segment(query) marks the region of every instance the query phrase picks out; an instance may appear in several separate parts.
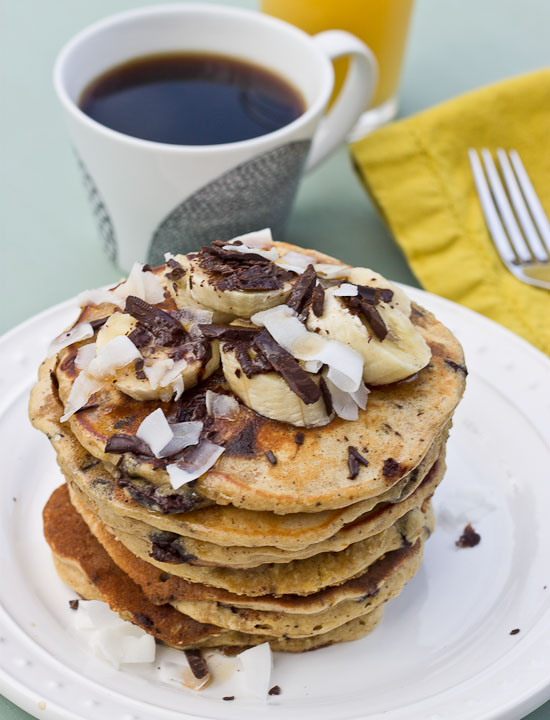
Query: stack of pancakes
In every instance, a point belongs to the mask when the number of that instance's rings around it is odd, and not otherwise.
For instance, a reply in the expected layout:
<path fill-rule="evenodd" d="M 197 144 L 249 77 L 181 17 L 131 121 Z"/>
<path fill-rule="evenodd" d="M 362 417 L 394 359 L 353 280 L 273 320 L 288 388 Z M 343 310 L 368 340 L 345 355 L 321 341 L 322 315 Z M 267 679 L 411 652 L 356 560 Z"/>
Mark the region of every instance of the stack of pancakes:
<path fill-rule="evenodd" d="M 433 352 L 429 364 L 409 381 L 371 388 L 367 407 L 356 422 L 337 418 L 323 427 L 299 428 L 262 417 L 241 403 L 235 419 L 216 418 L 208 429 L 226 450 L 210 471 L 176 491 L 165 482 L 162 461 L 130 451 L 115 455 L 105 450 L 113 435 L 133 436 L 145 417 L 160 406 L 167 417 L 190 418 L 207 390 L 229 392 L 224 376 L 218 371 L 178 401 L 138 401 L 109 385 L 66 422 L 60 421 L 70 386 L 79 372 L 74 360 L 80 343 L 74 343 L 44 362 L 31 395 L 30 414 L 33 424 L 50 438 L 66 482 L 53 493 L 44 511 L 44 529 L 60 577 L 85 599 L 99 599 L 165 643 L 175 647 L 241 649 L 268 641 L 274 650 L 298 652 L 360 637 L 371 631 L 381 619 L 385 602 L 399 594 L 421 565 L 424 544 L 433 529 L 432 495 L 445 472 L 445 444 L 454 410 L 463 392 L 466 372 L 461 347 L 451 333 L 428 312 L 414 305 L 411 319 Z M 78 321 L 95 321 L 105 315 L 105 306 L 86 305 Z"/>

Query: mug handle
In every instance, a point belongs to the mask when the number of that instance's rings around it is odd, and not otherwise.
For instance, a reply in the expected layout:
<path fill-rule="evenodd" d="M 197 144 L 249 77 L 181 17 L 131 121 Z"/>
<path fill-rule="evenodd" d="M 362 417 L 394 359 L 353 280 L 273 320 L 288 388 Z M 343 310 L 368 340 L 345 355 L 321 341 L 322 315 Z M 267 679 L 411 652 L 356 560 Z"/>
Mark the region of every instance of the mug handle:
<path fill-rule="evenodd" d="M 311 38 L 331 60 L 344 56 L 350 56 L 350 64 L 343 87 L 331 109 L 321 121 L 312 141 L 312 145 L 305 168 L 306 172 L 314 168 L 330 154 L 343 142 L 370 101 L 377 83 L 378 71 L 377 61 L 371 50 L 358 38 L 350 33 L 340 30 L 327 30 L 316 35 Z"/>

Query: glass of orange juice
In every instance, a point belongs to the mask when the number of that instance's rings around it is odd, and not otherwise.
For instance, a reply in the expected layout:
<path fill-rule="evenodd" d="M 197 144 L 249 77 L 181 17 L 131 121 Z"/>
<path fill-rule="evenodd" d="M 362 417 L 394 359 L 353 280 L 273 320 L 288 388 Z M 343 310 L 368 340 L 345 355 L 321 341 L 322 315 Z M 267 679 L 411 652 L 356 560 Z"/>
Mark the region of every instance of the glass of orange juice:
<path fill-rule="evenodd" d="M 398 108 L 397 93 L 413 0 L 261 0 L 261 7 L 263 11 L 293 24 L 311 34 L 334 28 L 346 30 L 357 36 L 370 47 L 379 62 L 379 77 L 378 86 L 370 105 L 354 129 L 351 139 L 357 139 L 376 127 L 394 118 Z M 347 73 L 347 59 L 339 59 L 334 62 L 335 70 L 335 80 L 334 97 L 338 93 Z"/>

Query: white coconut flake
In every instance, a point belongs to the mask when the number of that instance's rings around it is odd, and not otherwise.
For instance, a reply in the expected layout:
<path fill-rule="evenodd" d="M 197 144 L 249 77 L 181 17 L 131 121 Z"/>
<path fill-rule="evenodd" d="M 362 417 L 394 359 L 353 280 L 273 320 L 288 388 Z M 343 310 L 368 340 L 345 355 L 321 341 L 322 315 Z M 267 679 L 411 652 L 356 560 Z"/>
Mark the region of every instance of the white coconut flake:
<path fill-rule="evenodd" d="M 150 304 L 154 304 L 162 302 L 164 298 L 164 290 L 159 280 L 151 271 L 143 271 L 144 264 L 135 262 L 126 281 L 113 290 L 113 294 L 122 301 L 126 299 L 130 295 L 138 297 Z"/>
<path fill-rule="evenodd" d="M 120 616 L 116 613 L 103 601 L 91 600 L 90 601 L 79 599 L 78 608 L 75 614 L 75 626 L 80 630 L 84 630 L 103 629 L 109 627 L 116 626 L 121 620 Z"/>
<path fill-rule="evenodd" d="M 162 408 L 158 408 L 147 416 L 142 422 L 136 432 L 136 436 L 147 444 L 157 458 L 161 457 L 162 452 L 174 437 L 173 432 L 164 414 Z"/>
<path fill-rule="evenodd" d="M 207 412 L 211 417 L 233 420 L 236 418 L 239 412 L 239 405 L 236 399 L 228 395 L 216 393 L 210 390 L 207 390 L 205 399 Z"/>
<path fill-rule="evenodd" d="M 341 285 L 333 290 L 333 295 L 343 297 L 352 297 L 358 295 L 358 290 L 357 286 L 349 283 L 342 283 Z"/>
<path fill-rule="evenodd" d="M 309 361 L 317 361 L 329 366 L 328 377 L 338 388 L 346 392 L 354 392 L 358 390 L 362 379 L 364 360 L 362 356 L 352 348 L 338 341 L 326 339 L 316 333 L 308 331 L 297 317 L 295 312 L 285 304 L 254 314 L 251 319 L 254 324 L 265 327 L 275 340 L 298 360 Z"/>
<path fill-rule="evenodd" d="M 306 254 L 290 251 L 281 257 L 281 261 L 300 268 L 304 271 L 307 267 L 311 264 L 315 265 L 315 258 Z"/>
<path fill-rule="evenodd" d="M 119 335 L 100 347 L 95 357 L 90 363 L 87 369 L 88 374 L 97 378 L 107 378 L 111 376 L 119 369 L 128 365 L 136 360 L 141 358 L 141 353 L 127 335 Z"/>
<path fill-rule="evenodd" d="M 284 270 L 296 273 L 296 274 L 301 275 L 305 270 L 305 269 L 299 266 L 293 265 L 286 263 L 278 261 L 276 263 L 278 267 L 282 268 Z"/>
<path fill-rule="evenodd" d="M 303 367 L 305 371 L 311 373 L 316 374 L 322 368 L 323 364 L 321 361 L 315 360 L 311 360 L 307 361 L 303 361 Z"/>
<path fill-rule="evenodd" d="M 250 248 L 267 249 L 271 248 L 273 245 L 273 240 L 271 231 L 268 227 L 261 230 L 248 233 L 231 239 L 229 242 L 232 243 L 239 240 Z"/>
<path fill-rule="evenodd" d="M 168 465 L 166 469 L 169 474 L 171 484 L 174 490 L 189 482 L 198 478 L 211 468 L 224 451 L 223 447 L 205 440 L 203 440 L 197 447 L 192 449 L 184 459 L 179 460 L 177 464 Z"/>
<path fill-rule="evenodd" d="M 171 369 L 174 365 L 174 361 L 169 358 L 165 358 L 161 359 L 157 359 L 149 364 L 146 363 L 143 368 L 143 371 L 149 382 L 151 389 L 157 389 L 161 381 L 164 377 L 167 371 Z"/>
<path fill-rule="evenodd" d="M 368 396 L 370 392 L 363 382 L 361 382 L 357 391 L 350 393 L 351 396 L 359 407 L 363 410 L 366 410 L 368 400 Z"/>
<path fill-rule="evenodd" d="M 189 446 L 198 444 L 203 427 L 203 423 L 199 421 L 191 421 L 172 424 L 170 426 L 174 436 L 162 450 L 159 455 L 160 458 L 169 457 L 178 453 Z"/>
<path fill-rule="evenodd" d="M 236 252 L 241 253 L 249 253 L 261 256 L 262 257 L 271 261 L 277 260 L 279 256 L 277 251 L 274 247 L 269 250 L 257 249 L 243 244 L 241 245 L 224 245 L 223 250 Z"/>
<path fill-rule="evenodd" d="M 113 290 L 103 289 L 98 289 L 86 290 L 77 295 L 77 302 L 82 307 L 89 305 L 93 305 L 98 306 L 106 303 L 113 304 L 122 308 L 123 302 L 114 294 Z"/>
<path fill-rule="evenodd" d="M 319 276 L 326 279 L 338 279 L 347 277 L 350 270 L 350 266 L 333 264 L 319 263 L 314 265 L 314 269 Z"/>
<path fill-rule="evenodd" d="M 118 669 L 121 664 L 150 663 L 154 661 L 156 653 L 156 644 L 153 637 L 140 628 L 119 618 L 119 624 L 95 631 L 91 634 L 90 643 L 91 647 L 95 654 L 101 659 L 108 662 Z"/>
<path fill-rule="evenodd" d="M 89 343 L 82 346 L 78 350 L 75 359 L 75 365 L 78 369 L 83 370 L 87 369 L 87 368 L 96 355 L 96 343 Z"/>
<path fill-rule="evenodd" d="M 165 252 L 164 255 L 164 259 L 166 263 L 167 263 L 169 260 L 174 259 L 174 255 L 170 252 Z"/>
<path fill-rule="evenodd" d="M 183 378 L 180 374 L 172 383 L 172 388 L 174 392 L 173 400 L 175 401 L 179 400 L 182 395 L 184 391 L 184 383 Z"/>
<path fill-rule="evenodd" d="M 93 337 L 94 333 L 92 325 L 87 322 L 79 323 L 69 330 L 62 333 L 55 338 L 50 344 L 48 350 L 48 358 L 74 343 Z"/>
<path fill-rule="evenodd" d="M 191 339 L 202 338 L 203 336 L 199 326 L 201 324 L 211 324 L 213 320 L 213 312 L 209 310 L 190 307 L 186 306 L 177 311 L 177 317 L 190 335 Z"/>
<path fill-rule="evenodd" d="M 73 383 L 64 408 L 65 414 L 60 418 L 61 422 L 66 422 L 74 413 L 87 404 L 89 397 L 103 387 L 104 382 L 94 377 L 91 377 L 86 371 L 82 371 L 78 376 Z"/>
<path fill-rule="evenodd" d="M 345 420 L 354 421 L 358 420 L 358 406 L 350 393 L 343 391 L 330 381 L 327 376 L 325 380 L 332 399 L 333 408 L 337 415 Z"/>
<path fill-rule="evenodd" d="M 238 660 L 242 670 L 244 683 L 251 694 L 260 699 L 267 700 L 270 685 L 273 662 L 271 649 L 268 642 L 262 644 L 244 651 L 238 655 Z"/>

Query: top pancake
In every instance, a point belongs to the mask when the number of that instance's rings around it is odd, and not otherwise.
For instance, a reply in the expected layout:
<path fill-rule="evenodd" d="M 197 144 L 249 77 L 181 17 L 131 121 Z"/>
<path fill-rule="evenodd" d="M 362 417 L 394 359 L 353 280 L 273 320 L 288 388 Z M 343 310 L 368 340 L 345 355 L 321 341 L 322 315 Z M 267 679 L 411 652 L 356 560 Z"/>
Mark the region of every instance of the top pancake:
<path fill-rule="evenodd" d="M 411 319 L 432 349 L 432 359 L 413 381 L 372 388 L 366 411 L 359 411 L 359 421 L 347 421 L 337 418 L 322 428 L 303 429 L 304 441 L 302 445 L 297 444 L 295 427 L 261 417 L 242 405 L 236 421 L 216 420 L 213 427 L 218 442 L 226 447 L 225 452 L 213 468 L 198 480 L 193 489 L 197 494 L 218 504 L 279 513 L 314 512 L 343 507 L 385 492 L 419 464 L 428 448 L 451 416 L 464 390 L 465 378 L 464 358 L 459 344 L 452 334 L 427 311 L 414 307 Z M 124 424 L 124 434 L 134 434 L 144 418 L 158 407 L 162 407 L 167 417 L 176 417 L 180 410 L 176 403 L 142 402 L 134 400 L 109 385 L 92 399 L 99 404 L 74 414 L 69 421 L 70 427 L 81 444 L 94 456 L 126 471 L 162 486 L 170 486 L 164 461 L 140 457 L 127 453 L 122 458 L 104 453 L 107 440 Z M 61 399 L 65 401 L 78 371 L 73 364 L 77 348 L 73 346 L 59 353 L 59 361 L 55 370 Z M 369 461 L 368 467 L 361 467 L 357 478 L 350 480 L 347 462 L 349 446 L 357 448 Z M 83 316 L 101 315 L 105 308 L 86 308 Z M 217 376 L 200 387 L 223 385 L 223 379 Z M 278 460 L 274 467 L 266 458 L 265 451 L 272 451 Z M 299 247 L 283 245 L 296 251 L 303 252 Z"/>

